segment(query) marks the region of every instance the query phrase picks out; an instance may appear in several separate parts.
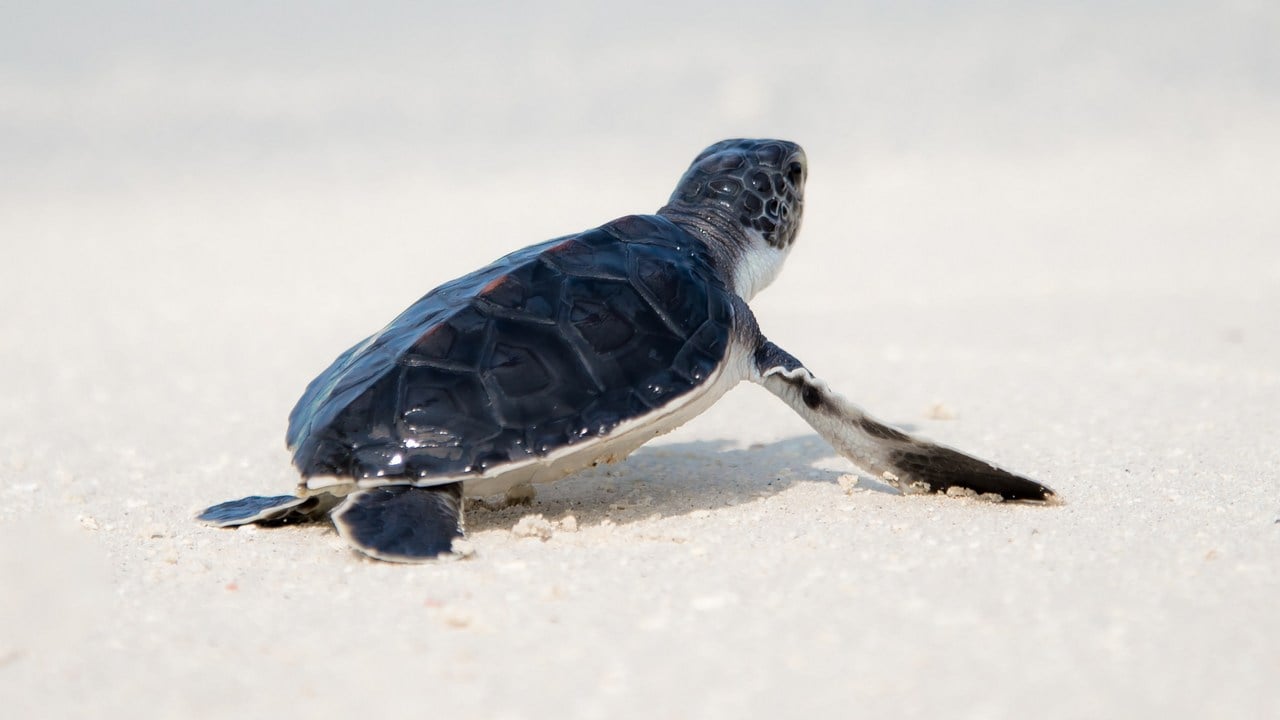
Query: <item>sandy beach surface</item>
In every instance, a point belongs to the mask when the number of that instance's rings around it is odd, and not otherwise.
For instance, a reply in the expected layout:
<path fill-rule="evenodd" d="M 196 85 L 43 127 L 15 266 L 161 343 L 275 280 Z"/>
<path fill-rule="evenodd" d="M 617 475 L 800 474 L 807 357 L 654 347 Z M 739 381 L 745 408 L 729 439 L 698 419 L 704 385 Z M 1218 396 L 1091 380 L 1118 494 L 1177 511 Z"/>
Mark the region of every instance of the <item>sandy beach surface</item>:
<path fill-rule="evenodd" d="M 638 8 L 388 5 L 368 8 L 231 2 L 197 8 L 30 4 L 0 24 L 0 706 L 7 718 L 446 717 L 452 718 L 1037 717 L 1276 718 L 1280 710 L 1280 116 L 1280 15 L 1272 3 L 886 4 L 656 4 Z M 191 521 L 202 506 L 243 495 L 287 492 L 297 480 L 282 442 L 287 413 L 307 382 L 335 356 L 434 286 L 520 246 L 659 207 L 694 154 L 713 140 L 741 135 L 794 138 L 811 159 L 805 226 L 783 275 L 752 303 L 766 333 L 879 418 L 1024 472 L 1061 492 L 1066 504 L 1049 508 L 897 494 L 838 458 L 794 413 L 758 387 L 743 385 L 701 417 L 619 463 L 541 489 L 532 506 L 468 512 L 474 558 L 412 567 L 368 561 L 351 552 L 327 525 L 217 531 Z"/>

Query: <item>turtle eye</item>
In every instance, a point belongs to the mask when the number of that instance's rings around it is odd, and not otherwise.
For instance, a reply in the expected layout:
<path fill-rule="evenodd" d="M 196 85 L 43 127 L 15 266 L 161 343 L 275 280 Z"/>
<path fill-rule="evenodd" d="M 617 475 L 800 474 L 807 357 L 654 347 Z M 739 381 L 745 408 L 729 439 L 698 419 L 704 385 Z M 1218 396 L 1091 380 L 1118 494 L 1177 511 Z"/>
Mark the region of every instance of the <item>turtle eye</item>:
<path fill-rule="evenodd" d="M 793 161 L 788 166 L 786 170 L 786 176 L 789 183 L 794 186 L 798 186 L 803 174 L 803 168 L 801 164 Z"/>
<path fill-rule="evenodd" d="M 726 179 L 722 178 L 714 180 L 709 183 L 709 187 L 716 193 L 720 195 L 732 196 L 736 196 L 741 188 L 738 182 L 732 179 Z"/>

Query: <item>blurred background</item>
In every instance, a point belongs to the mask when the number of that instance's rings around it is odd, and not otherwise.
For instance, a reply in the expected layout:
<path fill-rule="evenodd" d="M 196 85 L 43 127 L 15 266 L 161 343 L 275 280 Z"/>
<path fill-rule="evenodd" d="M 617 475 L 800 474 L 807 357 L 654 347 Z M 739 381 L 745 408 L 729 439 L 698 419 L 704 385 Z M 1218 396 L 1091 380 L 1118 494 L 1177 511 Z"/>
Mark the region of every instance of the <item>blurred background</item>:
<path fill-rule="evenodd" d="M 963 284 L 953 262 L 1017 264 L 1019 292 L 1112 282 L 1120 266 L 1144 268 L 1138 284 L 1167 280 L 1169 247 L 1219 258 L 1228 250 L 1260 249 L 1274 227 L 1280 75 L 1278 10 L 1268 2 L 891 3 L 743 2 L 731 3 L 456 3 L 416 2 L 28 3 L 8 6 L 0 30 L 0 156 L 5 249 L 60 245 L 62 263 L 154 264 L 180 275 L 222 273 L 358 287 L 418 252 L 433 254 L 420 271 L 433 277 L 470 265 L 457 257 L 471 248 L 506 248 L 660 205 L 686 163 L 704 145 L 728 135 L 778 135 L 804 143 L 812 160 L 810 224 L 800 262 L 868 287 L 915 277 Z M 823 252 L 856 243 L 858 268 L 817 261 Z M 884 247 L 903 247 L 911 266 L 899 266 Z"/>

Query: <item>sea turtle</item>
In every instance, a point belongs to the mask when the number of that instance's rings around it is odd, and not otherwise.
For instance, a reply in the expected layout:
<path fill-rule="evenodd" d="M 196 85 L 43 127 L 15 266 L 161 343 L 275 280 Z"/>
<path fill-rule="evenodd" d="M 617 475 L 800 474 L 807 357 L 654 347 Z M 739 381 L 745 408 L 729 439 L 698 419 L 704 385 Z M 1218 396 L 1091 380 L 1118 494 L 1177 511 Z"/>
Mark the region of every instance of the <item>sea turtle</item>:
<path fill-rule="evenodd" d="M 246 498 L 209 507 L 198 518 L 218 526 L 331 519 L 339 534 L 360 552 L 387 561 L 417 562 L 448 553 L 463 534 L 463 496 L 488 496 L 558 479 L 594 464 L 621 459 L 647 441 L 693 418 L 744 379 L 758 382 L 793 408 L 843 457 L 906 492 L 970 491 L 1009 500 L 1052 501 L 1055 494 L 1047 487 L 946 447 L 907 434 L 876 420 L 831 389 L 793 356 L 765 338 L 746 302 L 775 278 L 794 243 L 802 216 L 807 157 L 797 144 L 780 140 L 734 139 L 717 142 L 698 154 L 666 204 L 656 214 L 625 216 L 594 229 L 527 247 L 429 292 L 375 334 L 343 353 L 308 386 L 288 418 L 287 442 L 302 478 L 296 495 Z"/>

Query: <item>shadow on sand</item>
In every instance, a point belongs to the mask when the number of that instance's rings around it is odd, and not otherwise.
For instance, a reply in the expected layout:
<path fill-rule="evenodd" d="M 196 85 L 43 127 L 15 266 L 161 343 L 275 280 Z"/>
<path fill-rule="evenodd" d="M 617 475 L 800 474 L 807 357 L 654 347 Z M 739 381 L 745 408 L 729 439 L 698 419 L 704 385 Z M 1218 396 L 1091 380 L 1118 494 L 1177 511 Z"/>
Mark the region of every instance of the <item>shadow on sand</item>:
<path fill-rule="evenodd" d="M 623 525 L 655 516 L 674 516 L 696 511 L 728 507 L 772 496 L 799 481 L 834 482 L 850 473 L 818 468 L 814 463 L 836 457 L 834 450 L 816 435 L 802 435 L 769 443 L 738 447 L 730 440 L 711 440 L 643 447 L 621 463 L 587 470 L 552 484 L 537 486 L 537 497 L 529 504 L 494 509 L 477 502 L 468 502 L 466 521 L 468 533 L 509 528 L 525 514 L 540 513 L 553 520 L 572 513 L 581 525 L 596 525 L 607 520 Z M 857 488 L 896 494 L 896 490 L 858 474 Z"/>

